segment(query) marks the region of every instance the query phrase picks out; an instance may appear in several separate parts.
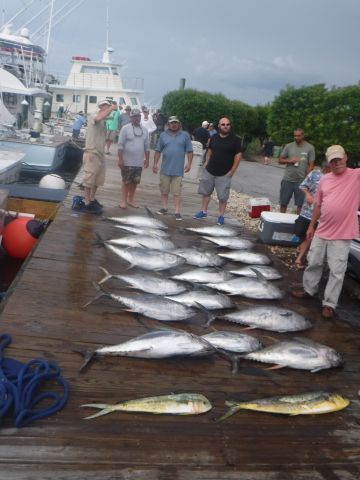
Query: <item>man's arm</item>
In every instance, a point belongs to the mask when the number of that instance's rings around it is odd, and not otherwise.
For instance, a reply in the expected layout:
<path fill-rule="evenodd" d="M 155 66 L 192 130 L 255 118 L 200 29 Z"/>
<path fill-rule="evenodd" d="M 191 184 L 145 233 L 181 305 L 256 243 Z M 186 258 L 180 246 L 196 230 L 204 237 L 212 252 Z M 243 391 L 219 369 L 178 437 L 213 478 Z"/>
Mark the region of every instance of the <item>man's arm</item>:
<path fill-rule="evenodd" d="M 309 241 L 310 240 L 312 239 L 314 235 L 316 222 L 319 220 L 321 213 L 321 209 L 320 205 L 316 204 L 314 206 L 313 213 L 309 226 L 307 230 L 306 237 Z"/>
<path fill-rule="evenodd" d="M 241 152 L 240 152 L 235 155 L 234 160 L 232 167 L 228 173 L 231 177 L 233 176 L 235 172 L 238 167 L 241 160 L 242 156 Z"/>
<path fill-rule="evenodd" d="M 111 111 L 112 112 L 115 108 L 116 110 L 116 106 L 114 105 L 110 105 L 106 108 L 105 108 L 98 112 L 98 113 L 94 119 L 95 123 L 99 122 L 107 118 Z"/>
<path fill-rule="evenodd" d="M 122 168 L 124 164 L 123 155 L 123 150 L 120 150 L 119 148 L 118 153 L 118 164 L 119 168 Z"/>
<path fill-rule="evenodd" d="M 145 151 L 144 167 L 144 168 L 148 168 L 149 167 L 149 163 L 150 151 L 148 150 Z"/>
<path fill-rule="evenodd" d="M 153 169 L 153 173 L 157 174 L 158 172 L 158 164 L 160 159 L 161 153 L 160 151 L 155 151 L 154 158 Z"/>
<path fill-rule="evenodd" d="M 189 151 L 188 153 L 187 151 L 187 161 L 185 165 L 184 172 L 186 173 L 190 171 L 192 163 L 193 157 L 193 151 Z"/>

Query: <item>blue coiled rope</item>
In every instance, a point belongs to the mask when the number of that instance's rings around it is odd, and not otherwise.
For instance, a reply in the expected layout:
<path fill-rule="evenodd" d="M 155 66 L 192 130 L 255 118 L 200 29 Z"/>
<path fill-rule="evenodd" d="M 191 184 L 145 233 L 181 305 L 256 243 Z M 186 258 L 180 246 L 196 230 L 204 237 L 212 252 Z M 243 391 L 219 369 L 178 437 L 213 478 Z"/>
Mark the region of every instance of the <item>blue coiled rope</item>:
<path fill-rule="evenodd" d="M 12 341 L 10 335 L 4 334 L 0 336 L 0 418 L 4 417 L 12 408 L 15 426 L 19 428 L 27 425 L 34 421 L 51 415 L 62 409 L 67 403 L 69 396 L 69 384 L 60 375 L 60 368 L 55 364 L 45 360 L 37 359 L 31 361 L 24 365 L 17 360 L 4 358 L 4 350 Z M 62 389 L 62 394 L 55 392 L 48 392 L 38 393 L 48 381 L 55 382 Z M 38 406 L 42 401 L 48 406 L 41 408 Z"/>

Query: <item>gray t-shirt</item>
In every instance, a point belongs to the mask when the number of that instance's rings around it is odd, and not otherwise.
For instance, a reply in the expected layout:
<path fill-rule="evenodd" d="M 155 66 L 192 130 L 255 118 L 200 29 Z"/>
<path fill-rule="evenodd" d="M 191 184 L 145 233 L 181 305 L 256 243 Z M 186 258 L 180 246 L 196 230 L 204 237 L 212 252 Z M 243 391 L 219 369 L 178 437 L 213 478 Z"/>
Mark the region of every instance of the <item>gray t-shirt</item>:
<path fill-rule="evenodd" d="M 307 169 L 310 162 L 315 161 L 315 150 L 313 145 L 305 141 L 300 146 L 295 142 L 290 143 L 285 146 L 280 156 L 284 158 L 298 157 L 299 159 L 298 166 L 291 164 L 286 165 L 283 180 L 294 182 L 299 182 L 303 181 L 307 174 Z"/>
<path fill-rule="evenodd" d="M 134 125 L 130 123 L 122 128 L 119 135 L 118 146 L 118 150 L 122 150 L 123 154 L 124 166 L 144 167 L 144 153 L 149 150 L 149 136 L 146 128 L 139 125 Z"/>

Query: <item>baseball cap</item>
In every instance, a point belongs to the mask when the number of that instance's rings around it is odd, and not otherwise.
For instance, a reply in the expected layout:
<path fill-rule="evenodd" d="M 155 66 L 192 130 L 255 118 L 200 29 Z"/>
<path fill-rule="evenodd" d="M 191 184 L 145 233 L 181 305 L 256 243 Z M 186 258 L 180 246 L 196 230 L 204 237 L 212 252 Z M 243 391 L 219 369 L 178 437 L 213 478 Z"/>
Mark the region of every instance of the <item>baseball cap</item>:
<path fill-rule="evenodd" d="M 97 106 L 99 107 L 103 105 L 107 105 L 109 106 L 111 105 L 110 101 L 109 101 L 105 99 L 106 100 L 102 100 L 98 102 Z"/>
<path fill-rule="evenodd" d="M 202 123 L 202 127 L 206 127 L 205 128 L 209 126 L 209 122 L 207 121 L 203 121 Z"/>
<path fill-rule="evenodd" d="M 176 122 L 180 123 L 179 119 L 175 116 L 170 116 L 168 120 L 168 123 Z"/>
<path fill-rule="evenodd" d="M 131 109 L 130 117 L 137 116 L 141 116 L 141 111 L 138 109 L 133 109 L 132 111 Z"/>
<path fill-rule="evenodd" d="M 328 163 L 330 163 L 332 160 L 340 158 L 343 158 L 345 154 L 345 152 L 344 148 L 340 145 L 333 145 L 329 147 L 328 147 L 326 151 L 326 158 Z"/>
<path fill-rule="evenodd" d="M 131 110 L 131 107 L 130 106 L 126 106 L 125 109 L 126 110 Z"/>

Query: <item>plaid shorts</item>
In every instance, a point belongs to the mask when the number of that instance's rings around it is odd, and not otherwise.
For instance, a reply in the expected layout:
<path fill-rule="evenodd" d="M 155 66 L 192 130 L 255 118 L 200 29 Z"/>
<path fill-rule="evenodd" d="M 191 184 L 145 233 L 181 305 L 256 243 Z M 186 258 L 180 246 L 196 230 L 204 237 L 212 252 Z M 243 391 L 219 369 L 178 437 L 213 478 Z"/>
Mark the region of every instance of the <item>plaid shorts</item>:
<path fill-rule="evenodd" d="M 124 184 L 138 184 L 140 183 L 142 171 L 142 167 L 126 166 L 125 166 L 121 168 L 122 180 Z"/>

